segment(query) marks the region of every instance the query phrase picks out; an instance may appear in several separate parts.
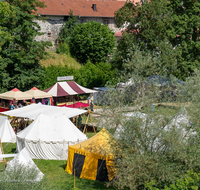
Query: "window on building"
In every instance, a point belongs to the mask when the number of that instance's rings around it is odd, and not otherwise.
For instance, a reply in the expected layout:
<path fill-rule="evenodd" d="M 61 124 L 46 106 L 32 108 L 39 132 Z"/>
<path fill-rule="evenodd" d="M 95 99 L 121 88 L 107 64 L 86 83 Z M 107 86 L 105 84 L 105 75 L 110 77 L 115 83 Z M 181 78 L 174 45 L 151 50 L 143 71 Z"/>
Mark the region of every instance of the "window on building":
<path fill-rule="evenodd" d="M 51 32 L 47 32 L 47 36 L 50 37 L 51 37 Z"/>
<path fill-rule="evenodd" d="M 110 24 L 109 23 L 109 22 L 106 18 L 104 21 L 103 19 L 103 24 L 106 25 Z"/>

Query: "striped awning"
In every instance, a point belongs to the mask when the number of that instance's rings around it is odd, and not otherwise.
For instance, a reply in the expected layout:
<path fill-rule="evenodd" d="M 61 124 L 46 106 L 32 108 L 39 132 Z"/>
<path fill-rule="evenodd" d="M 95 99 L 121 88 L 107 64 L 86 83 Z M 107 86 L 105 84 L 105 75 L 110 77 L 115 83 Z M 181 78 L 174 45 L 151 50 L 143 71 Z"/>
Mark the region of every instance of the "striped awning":
<path fill-rule="evenodd" d="M 51 87 L 45 90 L 42 91 L 52 94 L 53 97 L 58 97 L 72 95 L 82 94 L 91 93 L 97 92 L 97 91 L 86 88 L 79 85 L 76 82 L 72 81 L 67 81 L 63 82 L 58 82 Z"/>

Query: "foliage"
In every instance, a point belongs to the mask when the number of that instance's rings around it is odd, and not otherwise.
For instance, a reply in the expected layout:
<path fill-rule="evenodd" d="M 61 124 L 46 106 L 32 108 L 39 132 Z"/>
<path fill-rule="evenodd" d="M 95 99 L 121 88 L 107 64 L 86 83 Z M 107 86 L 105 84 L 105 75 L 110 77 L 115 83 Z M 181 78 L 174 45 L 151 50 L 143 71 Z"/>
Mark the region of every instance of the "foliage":
<path fill-rule="evenodd" d="M 14 7 L 13 7 L 6 3 L 1 1 L 0 4 L 0 23 L 3 23 L 4 21 L 4 19 L 3 18 L 8 16 L 12 17 L 16 16 L 15 15 Z M 1 27 L 0 25 L 0 52 L 1 50 L 1 46 L 7 41 L 11 41 L 13 38 L 10 33 L 9 34 L 6 27 Z"/>
<path fill-rule="evenodd" d="M 118 27 L 127 26 L 127 28 L 123 34 L 122 40 L 120 40 L 118 47 L 118 51 L 119 56 L 115 63 L 118 68 L 121 68 L 122 60 L 126 58 L 126 53 L 132 43 L 139 46 L 143 50 L 148 50 L 160 54 L 161 58 L 162 64 L 167 70 L 169 75 L 174 75 L 179 78 L 184 79 L 192 73 L 195 68 L 199 68 L 199 53 L 200 49 L 197 28 L 199 28 L 200 19 L 199 14 L 200 3 L 197 1 L 184 1 L 184 5 L 182 7 L 182 0 L 174 0 L 170 1 L 164 0 L 159 1 L 157 0 L 146 2 L 136 6 L 130 1 L 125 4 L 115 15 Z M 172 64 L 174 68 L 170 68 Z M 162 70 L 162 67 L 158 68 Z"/>
<path fill-rule="evenodd" d="M 64 41 L 65 42 L 60 42 L 58 45 L 57 49 L 57 53 L 63 53 L 67 55 L 70 55 L 70 49 L 68 44 Z"/>
<path fill-rule="evenodd" d="M 43 67 L 45 74 L 46 77 L 42 79 L 41 88 L 44 89 L 48 88 L 53 85 L 57 82 L 57 77 L 60 76 L 74 76 L 74 79 L 78 84 L 88 88 L 92 88 L 95 86 L 99 87 L 105 85 L 107 81 L 112 80 L 114 77 L 114 71 L 111 70 L 111 65 L 107 63 L 99 63 L 95 65 L 90 62 L 89 62 L 82 66 L 80 69 L 76 69 L 70 66 L 64 65 L 64 66 L 60 64 L 56 66 L 52 65 L 51 65 L 47 67 Z"/>
<path fill-rule="evenodd" d="M 75 78 L 78 84 L 83 85 L 81 86 L 87 87 L 92 89 L 94 87 L 101 87 L 106 85 L 107 81 L 110 81 L 114 79 L 114 72 L 111 68 L 111 65 L 108 63 L 101 62 L 96 64 L 97 65 L 92 64 L 89 60 L 84 66 L 80 68 L 78 72 L 76 73 Z"/>
<path fill-rule="evenodd" d="M 15 87 L 20 88 L 20 90 L 26 90 L 32 88 L 34 83 L 34 85 L 40 84 L 40 79 L 44 76 L 41 68 L 39 64 L 39 60 L 44 56 L 45 48 L 49 46 L 51 42 L 46 42 L 42 41 L 38 42 L 34 40 L 37 35 L 41 35 L 39 26 L 36 22 L 36 20 L 40 20 L 40 17 L 36 14 L 32 13 L 37 11 L 36 6 L 41 8 L 45 7 L 43 2 L 36 0 L 21 1 L 17 0 L 9 0 L 7 1 L 11 6 L 15 7 L 14 9 L 16 16 L 13 17 L 12 14 L 3 18 L 3 21 L 0 25 L 2 27 L 7 28 L 7 32 L 13 37 L 12 41 L 8 40 L 1 46 L 2 50 L 0 53 L 1 58 L 0 63 L 1 72 L 0 79 L 0 90 L 3 91 L 9 90 Z"/>
<path fill-rule="evenodd" d="M 176 183 L 175 184 L 171 184 L 169 187 L 165 186 L 164 190 L 182 190 L 189 189 L 198 190 L 199 184 L 199 174 L 196 173 L 192 170 L 187 173 L 189 174 L 184 175 L 184 178 L 178 179 Z M 156 182 L 154 179 L 153 181 L 152 181 L 148 183 L 146 183 L 146 187 L 150 190 L 159 190 L 158 188 L 154 187 Z"/>
<path fill-rule="evenodd" d="M 38 170 L 30 166 L 22 164 L 18 161 L 13 165 L 11 166 L 8 165 L 5 171 L 1 173 L 0 178 L 0 186 L 2 190 L 14 190 L 19 189 L 23 190 L 28 189 L 32 190 L 41 189 L 49 189 L 49 187 L 46 179 L 45 178 L 40 181 L 36 181 L 38 176 L 39 172 Z"/>
<path fill-rule="evenodd" d="M 129 92 L 125 89 L 119 89 L 114 86 L 110 86 L 110 91 L 103 97 L 109 104 L 109 108 L 106 103 L 102 108 L 103 115 L 100 121 L 99 125 L 109 128 L 114 128 L 118 126 L 117 130 L 114 135 L 120 142 L 120 151 L 116 153 L 117 157 L 114 162 L 119 171 L 114 180 L 109 183 L 113 185 L 118 189 L 144 189 L 146 181 L 156 180 L 155 188 L 161 189 L 174 183 L 189 171 L 193 169 L 195 173 L 199 173 L 199 169 L 200 153 L 199 149 L 200 145 L 199 130 L 200 118 L 199 114 L 200 108 L 198 104 L 199 98 L 200 72 L 196 71 L 193 77 L 188 78 L 184 84 L 174 83 L 173 85 L 169 84 L 160 85 L 154 84 L 148 84 L 146 79 L 139 76 L 134 73 L 130 76 L 133 82 Z M 154 111 L 152 104 L 157 104 L 164 105 L 162 112 L 157 106 Z M 178 113 L 172 112 L 170 106 L 176 107 Z M 159 102 L 159 96 L 162 96 L 163 103 Z M 190 86 L 195 80 L 194 87 Z M 172 94 L 175 92 L 176 96 Z M 127 98 L 129 102 L 127 105 Z"/>
<path fill-rule="evenodd" d="M 115 44 L 115 39 L 113 31 L 109 29 L 107 25 L 103 25 L 101 24 L 102 23 L 90 21 L 92 22 L 88 22 L 76 25 L 72 34 L 72 39 L 70 44 L 70 48 L 72 56 L 76 57 L 81 63 L 86 63 L 89 59 L 92 63 L 96 64 L 98 62 L 102 62 L 106 60 L 108 55 L 109 55 L 113 52 Z"/>
<path fill-rule="evenodd" d="M 66 41 L 64 42 L 69 43 L 71 39 L 70 39 L 73 33 L 74 29 L 78 23 L 78 19 L 76 15 L 75 17 L 73 14 L 73 12 L 70 8 L 70 17 L 69 15 L 68 19 L 63 25 L 60 31 L 59 36 L 59 40 L 62 42 Z"/>

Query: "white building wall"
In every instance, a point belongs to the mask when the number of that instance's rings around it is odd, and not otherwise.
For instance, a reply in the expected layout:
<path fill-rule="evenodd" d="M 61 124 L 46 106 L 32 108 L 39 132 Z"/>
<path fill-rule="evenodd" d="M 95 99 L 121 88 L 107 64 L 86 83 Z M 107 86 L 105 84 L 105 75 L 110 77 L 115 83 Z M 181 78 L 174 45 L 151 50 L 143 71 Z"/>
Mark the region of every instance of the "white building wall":
<path fill-rule="evenodd" d="M 41 27 L 41 31 L 40 32 L 44 33 L 43 35 L 39 36 L 37 36 L 35 40 L 37 41 L 41 41 L 41 40 L 45 41 L 49 41 L 52 42 L 53 46 L 53 49 L 55 49 L 57 44 L 57 39 L 62 26 L 64 23 L 64 16 L 48 16 L 47 20 L 43 21 L 36 21 L 39 25 Z M 79 18 L 80 22 L 86 22 L 90 21 L 101 22 L 103 25 L 104 21 L 108 23 L 108 27 L 114 31 L 115 33 L 119 31 L 120 29 L 116 27 L 115 20 L 114 18 L 108 18 L 90 17 L 81 17 Z"/>

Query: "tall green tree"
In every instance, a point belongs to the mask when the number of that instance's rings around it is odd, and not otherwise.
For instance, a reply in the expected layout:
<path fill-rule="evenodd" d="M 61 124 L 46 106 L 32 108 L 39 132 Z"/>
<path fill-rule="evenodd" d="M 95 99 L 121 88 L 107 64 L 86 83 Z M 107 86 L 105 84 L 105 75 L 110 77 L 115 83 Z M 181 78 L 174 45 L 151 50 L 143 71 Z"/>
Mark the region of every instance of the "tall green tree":
<path fill-rule="evenodd" d="M 103 25 L 99 22 L 98 22 L 90 21 L 92 22 L 88 22 L 76 25 L 76 26 L 72 34 L 72 39 L 70 45 L 71 54 L 78 59 L 81 63 L 85 63 L 89 60 L 93 63 L 102 62 L 106 60 L 107 56 L 113 52 L 114 51 L 115 41 L 114 32 L 110 29 L 109 29 L 107 25 Z"/>
<path fill-rule="evenodd" d="M 15 16 L 14 7 L 11 6 L 7 3 L 1 1 L 0 4 L 0 23 L 3 23 L 4 21 L 4 17 L 12 16 L 13 17 Z M 1 27 L 0 25 L 0 52 L 1 50 L 1 46 L 7 41 L 11 41 L 12 39 L 10 32 L 9 34 L 6 27 Z"/>
<path fill-rule="evenodd" d="M 168 70 L 168 74 L 172 74 L 183 79 L 193 72 L 195 68 L 199 68 L 199 50 L 200 52 L 198 31 L 200 20 L 199 13 L 200 9 L 199 2 L 190 0 L 186 1 L 179 0 L 175 1 L 171 0 L 153 0 L 151 1 L 135 5 L 131 2 L 127 2 L 120 10 L 116 12 L 115 17 L 116 18 L 118 27 L 127 26 L 127 28 L 122 39 L 119 43 L 118 50 L 121 53 L 122 57 L 126 57 L 126 52 L 129 48 L 131 43 L 137 44 L 143 49 L 148 49 L 161 55 L 163 64 Z M 122 66 L 122 60 L 118 59 L 118 63 L 119 67 Z M 170 68 L 172 64 L 174 68 Z"/>
<path fill-rule="evenodd" d="M 45 7 L 44 3 L 37 0 L 19 1 L 21 0 L 9 0 L 6 2 L 15 8 L 15 17 L 9 15 L 3 17 L 3 22 L 0 23 L 0 27 L 7 28 L 8 33 L 13 36 L 12 41 L 8 40 L 2 45 L 0 55 L 2 58 L 0 61 L 0 68 L 2 69 L 2 73 L 0 75 L 0 90 L 2 91 L 9 90 L 15 87 L 25 90 L 30 88 L 34 85 L 39 85 L 41 77 L 43 76 L 42 70 L 39 64 L 39 61 L 43 56 L 45 52 L 45 48 L 51 46 L 50 42 L 46 42 L 42 41 L 39 42 L 35 40 L 36 35 L 41 35 L 39 26 L 35 21 L 41 19 L 37 13 L 37 7 L 41 8 Z"/>
<path fill-rule="evenodd" d="M 76 15 L 75 17 L 73 14 L 73 12 L 74 11 L 70 10 L 70 17 L 69 15 L 68 19 L 63 25 L 59 34 L 59 39 L 61 42 L 66 41 L 64 42 L 69 43 L 70 39 L 71 36 L 74 30 L 74 29 L 78 23 L 78 19 Z"/>

